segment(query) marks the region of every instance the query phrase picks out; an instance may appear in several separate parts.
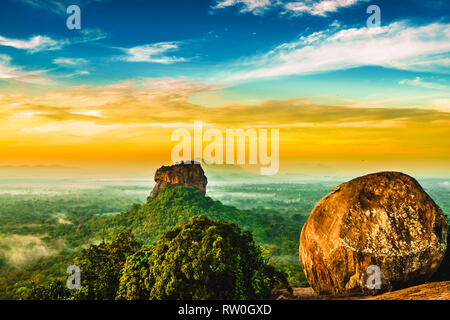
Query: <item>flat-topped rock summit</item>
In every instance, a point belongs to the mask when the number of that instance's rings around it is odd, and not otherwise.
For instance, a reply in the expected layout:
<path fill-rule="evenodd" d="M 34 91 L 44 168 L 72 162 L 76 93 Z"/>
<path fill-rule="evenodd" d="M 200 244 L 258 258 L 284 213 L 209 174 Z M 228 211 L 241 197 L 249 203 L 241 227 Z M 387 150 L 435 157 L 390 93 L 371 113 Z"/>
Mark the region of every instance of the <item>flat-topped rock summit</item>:
<path fill-rule="evenodd" d="M 170 166 L 163 166 L 156 171 L 154 179 L 156 183 L 150 195 L 152 197 L 156 197 L 160 191 L 168 185 L 174 185 L 188 187 L 192 187 L 196 188 L 205 194 L 206 192 L 207 179 L 201 165 L 195 162 L 183 162 Z"/>

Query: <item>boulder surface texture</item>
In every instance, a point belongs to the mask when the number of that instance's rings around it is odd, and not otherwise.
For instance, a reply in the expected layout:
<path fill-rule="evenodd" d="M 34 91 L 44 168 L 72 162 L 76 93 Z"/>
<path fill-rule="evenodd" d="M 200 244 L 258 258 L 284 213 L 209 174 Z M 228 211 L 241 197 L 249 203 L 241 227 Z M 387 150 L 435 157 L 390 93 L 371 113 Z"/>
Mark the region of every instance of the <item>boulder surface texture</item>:
<path fill-rule="evenodd" d="M 420 284 L 429 279 L 438 268 L 444 256 L 447 245 L 447 221 L 441 209 L 412 177 L 398 172 L 382 172 L 359 177 L 335 187 L 332 191 L 317 203 L 301 232 L 299 255 L 307 280 L 316 293 L 337 295 L 344 294 L 375 294 Z"/>

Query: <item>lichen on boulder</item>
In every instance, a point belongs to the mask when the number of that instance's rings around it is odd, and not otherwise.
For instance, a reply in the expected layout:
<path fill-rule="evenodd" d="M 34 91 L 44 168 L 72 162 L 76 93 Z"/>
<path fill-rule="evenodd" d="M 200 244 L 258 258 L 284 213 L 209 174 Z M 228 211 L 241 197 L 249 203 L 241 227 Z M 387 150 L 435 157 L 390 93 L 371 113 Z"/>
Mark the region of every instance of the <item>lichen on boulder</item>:
<path fill-rule="evenodd" d="M 412 177 L 398 172 L 382 172 L 359 177 L 335 187 L 332 191 L 316 204 L 302 230 L 300 240 L 299 256 L 307 279 L 314 291 L 320 294 L 351 294 L 355 293 L 372 294 L 389 291 L 423 283 L 430 278 L 439 267 L 447 248 L 447 221 L 441 209 Z M 371 284 L 373 273 L 378 267 L 380 272 L 376 288 Z"/>

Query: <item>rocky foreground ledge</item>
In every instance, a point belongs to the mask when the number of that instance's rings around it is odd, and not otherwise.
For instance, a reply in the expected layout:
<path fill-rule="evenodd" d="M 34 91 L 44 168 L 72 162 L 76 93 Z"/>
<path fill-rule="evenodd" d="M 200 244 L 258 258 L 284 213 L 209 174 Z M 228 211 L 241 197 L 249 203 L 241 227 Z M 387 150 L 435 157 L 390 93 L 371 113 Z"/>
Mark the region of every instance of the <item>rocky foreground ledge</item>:
<path fill-rule="evenodd" d="M 294 288 L 292 294 L 284 289 L 273 291 L 272 299 L 277 300 L 450 300 L 450 281 L 446 281 L 442 282 L 436 282 L 424 284 L 390 292 L 375 296 L 337 296 L 317 295 L 312 288 Z"/>

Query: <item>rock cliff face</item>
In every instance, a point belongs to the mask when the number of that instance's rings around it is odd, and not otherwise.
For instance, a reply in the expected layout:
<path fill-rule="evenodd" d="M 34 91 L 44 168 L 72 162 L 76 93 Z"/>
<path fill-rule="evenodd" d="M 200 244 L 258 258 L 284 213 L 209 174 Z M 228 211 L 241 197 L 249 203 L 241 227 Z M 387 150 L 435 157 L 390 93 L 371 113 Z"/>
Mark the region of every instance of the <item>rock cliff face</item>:
<path fill-rule="evenodd" d="M 160 168 L 156 171 L 154 179 L 156 183 L 150 195 L 151 197 L 155 197 L 158 195 L 159 191 L 166 187 L 168 184 L 173 185 L 178 185 L 188 187 L 194 187 L 200 190 L 204 195 L 206 192 L 207 179 L 202 168 L 200 164 L 194 163 L 183 163 L 170 166 L 164 166 Z"/>
<path fill-rule="evenodd" d="M 299 254 L 307 280 L 316 293 L 323 294 L 348 294 L 353 293 L 374 294 L 419 284 L 429 279 L 438 268 L 446 251 L 447 241 L 447 223 L 443 212 L 424 191 L 416 180 L 404 174 L 396 172 L 382 172 L 357 178 L 336 187 L 326 196 L 317 203 L 301 232 Z M 381 273 L 375 273 L 377 267 Z"/>

